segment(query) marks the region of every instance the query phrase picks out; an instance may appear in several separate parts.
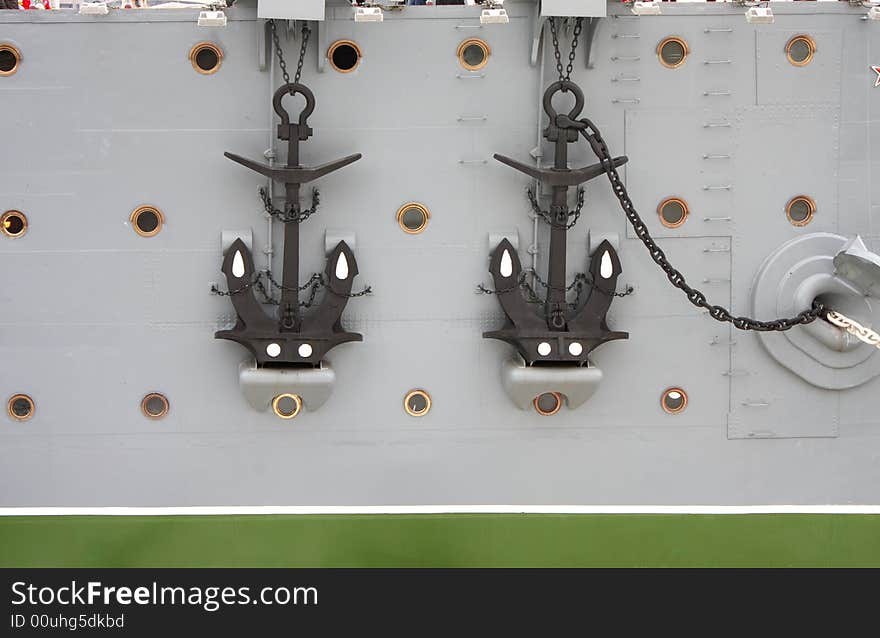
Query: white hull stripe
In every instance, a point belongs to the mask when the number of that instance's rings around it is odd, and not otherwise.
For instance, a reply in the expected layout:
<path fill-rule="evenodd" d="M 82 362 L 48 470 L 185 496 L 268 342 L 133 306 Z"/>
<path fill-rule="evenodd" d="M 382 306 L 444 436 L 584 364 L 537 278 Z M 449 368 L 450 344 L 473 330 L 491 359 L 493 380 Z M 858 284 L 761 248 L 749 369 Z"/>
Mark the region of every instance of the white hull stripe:
<path fill-rule="evenodd" d="M 812 514 L 880 514 L 880 505 L 766 505 L 744 506 L 692 505 L 660 506 L 614 505 L 583 506 L 579 505 L 449 505 L 381 506 L 203 506 L 179 507 L 0 507 L 0 516 L 240 516 L 271 515 L 376 515 L 449 514 L 669 514 L 675 515 Z"/>

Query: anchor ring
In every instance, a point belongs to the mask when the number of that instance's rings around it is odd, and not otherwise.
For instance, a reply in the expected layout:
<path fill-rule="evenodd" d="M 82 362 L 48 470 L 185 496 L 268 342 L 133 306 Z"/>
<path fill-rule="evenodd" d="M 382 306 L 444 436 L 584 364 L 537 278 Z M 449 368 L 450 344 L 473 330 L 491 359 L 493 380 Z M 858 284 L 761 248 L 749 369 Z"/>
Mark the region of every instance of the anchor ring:
<path fill-rule="evenodd" d="M 572 120 L 576 120 L 584 108 L 585 100 L 582 89 L 576 84 L 569 80 L 559 80 L 550 85 L 545 91 L 543 99 L 543 107 L 550 119 L 551 123 L 555 123 L 558 114 L 552 105 L 552 99 L 555 94 L 559 92 L 573 92 L 575 99 L 575 103 L 567 116 Z"/>
<path fill-rule="evenodd" d="M 299 125 L 304 127 L 307 126 L 307 119 L 313 112 L 315 108 L 315 97 L 313 93 L 309 88 L 302 84 L 296 83 L 287 83 L 278 88 L 273 97 L 273 109 L 280 118 L 282 126 L 288 126 L 290 122 L 290 115 L 282 104 L 282 99 L 287 95 L 300 94 L 305 98 L 306 102 L 305 106 L 299 115 L 298 120 Z"/>

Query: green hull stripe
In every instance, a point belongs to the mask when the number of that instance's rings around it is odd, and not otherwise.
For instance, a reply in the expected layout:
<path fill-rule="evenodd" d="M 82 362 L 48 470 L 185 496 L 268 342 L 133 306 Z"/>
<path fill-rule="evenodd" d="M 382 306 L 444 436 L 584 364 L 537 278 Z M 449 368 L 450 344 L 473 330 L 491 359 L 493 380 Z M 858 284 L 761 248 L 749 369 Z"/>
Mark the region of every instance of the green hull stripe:
<path fill-rule="evenodd" d="M 324 567 L 512 567 L 796 566 L 801 567 L 863 566 L 880 567 L 880 515 L 753 514 L 749 515 L 672 515 L 440 514 L 430 515 L 135 516 L 78 516 L 4 517 L 0 522 L 0 567 L 178 567 L 215 566 Z"/>

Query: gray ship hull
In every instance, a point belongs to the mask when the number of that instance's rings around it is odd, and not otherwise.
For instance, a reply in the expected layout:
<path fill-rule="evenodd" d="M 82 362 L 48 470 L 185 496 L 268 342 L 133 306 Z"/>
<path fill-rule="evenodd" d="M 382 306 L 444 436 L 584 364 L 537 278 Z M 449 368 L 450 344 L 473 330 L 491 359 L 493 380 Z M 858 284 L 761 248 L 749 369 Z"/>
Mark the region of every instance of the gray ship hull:
<path fill-rule="evenodd" d="M 491 237 L 518 236 L 520 258 L 528 264 L 534 229 L 525 192 L 531 181 L 492 159 L 494 152 L 528 161 L 544 124 L 539 98 L 556 74 L 547 44 L 534 67 L 530 65 L 537 9 L 532 2 L 507 2 L 510 24 L 480 26 L 472 9 L 439 7 L 389 13 L 382 24 L 354 23 L 348 6 L 330 5 L 306 56 L 302 81 L 315 92 L 314 138 L 301 147 L 304 163 L 317 164 L 358 151 L 364 159 L 320 180 L 321 211 L 301 227 L 301 278 L 324 267 L 326 230 L 355 239 L 360 284 L 373 286 L 373 294 L 349 301 L 342 324 L 365 340 L 339 346 L 326 356 L 337 378 L 327 403 L 288 422 L 248 404 L 239 385 L 239 365 L 249 357 L 240 345 L 213 336 L 236 320 L 229 299 L 210 292 L 223 284 L 221 232 L 251 228 L 258 269 L 270 245 L 279 271 L 283 236 L 277 225 L 270 240 L 257 189 L 265 181 L 224 158 L 225 151 L 261 158 L 276 133 L 269 104 L 280 74 L 260 69 L 262 29 L 253 6 L 232 7 L 225 29 L 200 30 L 191 11 L 133 11 L 95 17 L 52 12 L 0 12 L 0 42 L 11 42 L 23 52 L 19 71 L 0 81 L 0 208 L 27 212 L 27 235 L 0 241 L 0 395 L 28 394 L 36 403 L 32 419 L 0 423 L 0 506 L 375 505 L 455 504 L 614 505 L 878 503 L 880 440 L 876 375 L 845 389 L 821 388 L 778 362 L 763 339 L 713 321 L 670 287 L 628 225 L 603 177 L 588 183 L 583 217 L 567 236 L 569 278 L 586 267 L 590 237 L 615 236 L 623 271 L 619 283 L 635 292 L 612 303 L 607 323 L 630 337 L 598 347 L 591 357 L 603 380 L 589 402 L 547 418 L 513 405 L 500 380 L 512 348 L 481 335 L 504 324 L 496 298 L 475 293 L 476 284 L 492 282 L 487 269 Z M 591 46 L 591 69 L 578 57 L 572 76 L 587 96 L 586 113 L 601 129 L 613 152 L 630 157 L 623 171 L 632 198 L 670 260 L 713 299 L 740 314 L 753 313 L 757 273 L 778 247 L 807 234 L 860 235 L 870 250 L 880 250 L 874 180 L 880 97 L 871 64 L 880 64 L 880 30 L 843 2 L 775 4 L 776 24 L 747 24 L 741 6 L 663 4 L 664 15 L 638 18 L 611 4 Z M 322 59 L 330 42 L 354 40 L 364 55 L 353 73 L 337 73 Z M 221 68 L 213 75 L 196 74 L 186 54 L 199 41 L 212 41 L 224 51 Z M 160 208 L 166 219 L 161 233 L 147 239 L 133 232 L 128 215 L 141 204 Z M 455 50 L 469 36 L 491 45 L 490 62 L 476 73 L 461 69 Z M 422 201 L 432 214 L 425 233 L 406 235 L 394 219 L 400 205 Z M 666 229 L 654 212 L 660 200 L 671 195 L 687 198 L 691 213 L 686 225 Z M 654 49 L 667 35 L 686 39 L 691 52 L 681 69 L 661 67 Z M 818 49 L 811 65 L 798 69 L 785 61 L 785 42 L 799 33 L 814 37 Z M 818 208 L 809 226 L 795 227 L 785 218 L 785 203 L 808 193 Z M 144 417 L 138 404 L 149 391 L 168 396 L 170 412 L 158 422 Z M 415 419 L 403 410 L 403 396 L 416 387 L 431 393 L 431 412 Z M 675 416 L 661 410 L 660 395 L 669 386 L 687 390 L 688 408 Z M 538 271 L 545 269 L 549 234 L 539 226 L 536 245 Z M 570 152 L 573 167 L 596 161 L 583 143 Z M 295 61 L 300 40 L 282 37 L 286 59 Z M 880 353 L 863 355 L 875 371 Z"/>

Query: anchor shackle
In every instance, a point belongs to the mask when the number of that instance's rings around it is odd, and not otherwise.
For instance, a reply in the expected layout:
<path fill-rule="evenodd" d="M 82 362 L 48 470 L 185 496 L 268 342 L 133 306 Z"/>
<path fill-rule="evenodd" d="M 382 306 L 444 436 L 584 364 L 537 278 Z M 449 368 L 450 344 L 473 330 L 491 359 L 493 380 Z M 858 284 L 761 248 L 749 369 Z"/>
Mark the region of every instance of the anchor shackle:
<path fill-rule="evenodd" d="M 307 86 L 297 83 L 288 83 L 279 87 L 273 97 L 273 109 L 282 121 L 278 126 L 278 138 L 282 140 L 288 140 L 292 137 L 301 141 L 307 140 L 312 134 L 312 130 L 307 123 L 307 119 L 314 112 L 316 102 L 314 94 Z M 290 115 L 282 105 L 282 101 L 285 96 L 299 94 L 305 98 L 306 103 L 299 115 L 297 124 L 290 125 Z"/>
<path fill-rule="evenodd" d="M 577 142 L 579 131 L 585 128 L 585 125 L 577 120 L 586 104 L 582 89 L 576 84 L 569 80 L 560 80 L 551 84 L 546 90 L 543 97 L 543 107 L 549 119 L 549 124 L 543 134 L 548 141 L 558 141 L 559 131 L 565 131 L 565 138 L 567 142 Z M 571 92 L 576 100 L 568 114 L 558 113 L 551 103 L 553 98 L 558 92 L 567 93 Z"/>

